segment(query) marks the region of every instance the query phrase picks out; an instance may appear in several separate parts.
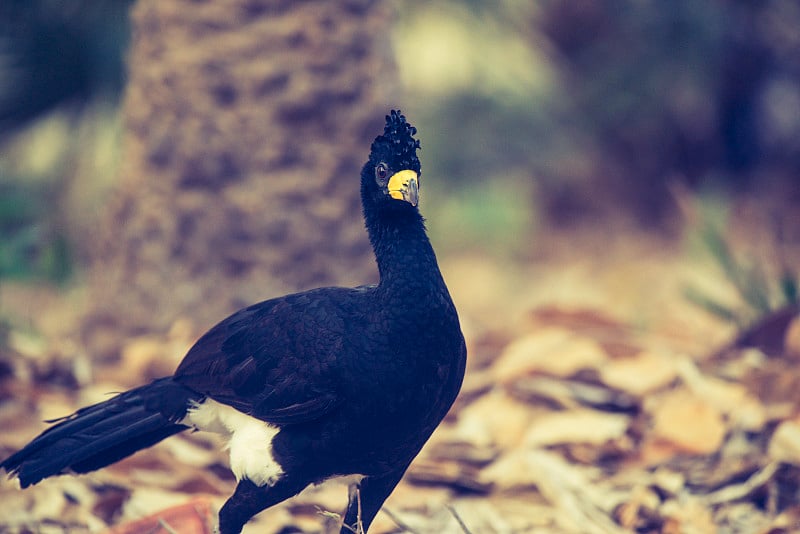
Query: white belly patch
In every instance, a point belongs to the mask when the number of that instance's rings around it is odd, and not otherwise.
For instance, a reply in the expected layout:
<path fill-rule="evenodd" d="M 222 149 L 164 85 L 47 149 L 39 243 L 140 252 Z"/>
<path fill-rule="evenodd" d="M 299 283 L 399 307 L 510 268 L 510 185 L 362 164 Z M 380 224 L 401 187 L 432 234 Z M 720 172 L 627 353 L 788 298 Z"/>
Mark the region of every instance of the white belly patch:
<path fill-rule="evenodd" d="M 227 437 L 230 454 L 230 466 L 237 480 L 247 479 L 259 486 L 274 485 L 285 472 L 272 455 L 272 440 L 280 429 L 256 418 L 245 414 L 233 408 L 210 399 L 206 400 L 191 407 L 180 423 L 201 430 L 215 432 Z"/>

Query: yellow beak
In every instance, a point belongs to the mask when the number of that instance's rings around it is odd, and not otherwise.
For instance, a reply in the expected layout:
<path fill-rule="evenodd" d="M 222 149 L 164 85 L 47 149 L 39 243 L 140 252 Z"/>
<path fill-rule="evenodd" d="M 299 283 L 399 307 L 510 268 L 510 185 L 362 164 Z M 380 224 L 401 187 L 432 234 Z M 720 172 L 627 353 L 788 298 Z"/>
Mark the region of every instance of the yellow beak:
<path fill-rule="evenodd" d="M 418 202 L 418 190 L 419 186 L 417 173 L 411 170 L 402 170 L 392 175 L 387 186 L 389 194 L 392 198 L 405 201 L 409 203 L 413 206 L 417 206 Z"/>

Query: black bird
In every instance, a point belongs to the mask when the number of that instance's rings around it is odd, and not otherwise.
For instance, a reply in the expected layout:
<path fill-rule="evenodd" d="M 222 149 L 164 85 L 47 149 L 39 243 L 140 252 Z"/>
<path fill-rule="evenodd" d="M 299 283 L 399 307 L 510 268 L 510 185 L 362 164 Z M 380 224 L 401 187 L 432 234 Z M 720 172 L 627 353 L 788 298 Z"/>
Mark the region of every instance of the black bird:
<path fill-rule="evenodd" d="M 465 371 L 466 349 L 455 308 L 441 274 L 417 206 L 421 165 L 415 151 L 420 147 L 415 129 L 398 110 L 386 116 L 385 132 L 374 140 L 368 160 L 361 171 L 361 194 L 364 218 L 381 277 L 377 285 L 352 288 L 325 287 L 264 301 L 236 312 L 204 334 L 188 352 L 173 376 L 162 378 L 66 416 L 0 465 L 25 488 L 55 474 L 93 472 L 188 428 L 222 433 L 229 437 L 231 467 L 239 483 L 219 513 L 219 533 L 236 534 L 256 513 L 297 494 L 307 486 L 340 476 L 353 480 L 341 533 L 348 533 L 359 521 L 365 531 L 416 455 L 450 408 L 460 388 Z"/>

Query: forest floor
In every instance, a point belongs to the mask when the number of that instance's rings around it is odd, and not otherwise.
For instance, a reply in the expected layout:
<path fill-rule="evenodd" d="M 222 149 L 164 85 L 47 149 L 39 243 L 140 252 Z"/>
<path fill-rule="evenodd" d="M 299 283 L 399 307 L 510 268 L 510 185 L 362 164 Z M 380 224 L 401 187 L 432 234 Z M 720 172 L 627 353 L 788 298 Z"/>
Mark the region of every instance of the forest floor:
<path fill-rule="evenodd" d="M 485 254 L 441 254 L 443 272 L 458 307 L 468 342 L 469 366 L 462 392 L 453 409 L 387 502 L 370 533 L 603 533 L 626 532 L 708 533 L 800 533 L 800 373 L 793 372 L 800 357 L 800 322 L 796 310 L 768 312 L 746 330 L 720 319 L 684 298 L 686 286 L 697 283 L 718 296 L 732 294 L 717 266 L 687 253 L 686 243 L 632 232 L 614 239 L 597 231 L 546 238 L 533 252 L 502 261 Z M 0 482 L 0 532 L 101 532 L 115 525 L 113 532 L 209 532 L 216 512 L 234 487 L 226 456 L 213 436 L 186 433 L 88 476 L 53 478 L 23 492 L 7 481 Z M 3 313 L 16 315 L 0 365 L 0 456 L 8 455 L 46 427 L 41 421 L 58 417 L 148 379 L 169 373 L 199 332 L 187 319 L 178 320 L 168 334 L 129 339 L 118 363 L 95 365 L 70 338 L 70 314 L 76 297 L 5 286 L 0 296 Z M 331 532 L 347 500 L 345 487 L 324 484 L 261 514 L 245 528 L 244 533 Z M 31 335 L 34 328 L 59 334 Z"/>

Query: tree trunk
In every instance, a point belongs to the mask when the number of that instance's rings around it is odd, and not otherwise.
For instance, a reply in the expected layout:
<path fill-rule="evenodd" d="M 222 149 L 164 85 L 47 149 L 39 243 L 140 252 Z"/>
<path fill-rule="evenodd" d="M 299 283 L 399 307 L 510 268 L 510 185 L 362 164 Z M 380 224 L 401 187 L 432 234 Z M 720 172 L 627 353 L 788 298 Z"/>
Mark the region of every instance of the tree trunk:
<path fill-rule="evenodd" d="M 359 197 L 359 173 L 374 135 L 379 132 L 397 89 L 396 69 L 389 51 L 389 14 L 382 3 L 370 0 L 341 2 L 270 0 L 139 0 L 132 13 L 133 39 L 129 57 L 129 81 L 123 109 L 125 124 L 120 182 L 93 248 L 89 279 L 90 311 L 84 322 L 84 341 L 96 356 L 114 356 L 124 335 L 162 331 L 180 317 L 189 317 L 199 329 L 208 327 L 238 307 L 293 290 L 328 284 L 358 284 L 375 280 L 376 271 L 362 222 Z"/>

